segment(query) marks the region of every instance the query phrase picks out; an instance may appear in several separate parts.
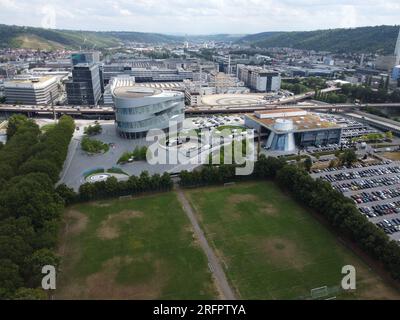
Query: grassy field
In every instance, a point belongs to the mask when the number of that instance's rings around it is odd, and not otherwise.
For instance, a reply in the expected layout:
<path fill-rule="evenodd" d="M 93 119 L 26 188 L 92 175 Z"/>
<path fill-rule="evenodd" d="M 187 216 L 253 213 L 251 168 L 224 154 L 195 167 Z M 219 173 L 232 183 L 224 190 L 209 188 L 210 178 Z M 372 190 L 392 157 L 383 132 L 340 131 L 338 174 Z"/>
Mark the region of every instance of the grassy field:
<path fill-rule="evenodd" d="M 65 214 L 65 227 L 61 237 L 59 251 L 62 257 L 59 285 L 55 296 L 59 299 L 212 299 L 217 297 L 211 275 L 208 270 L 206 258 L 194 239 L 191 227 L 174 193 L 168 193 L 126 200 L 103 201 L 78 205 L 68 208 Z"/>
<path fill-rule="evenodd" d="M 400 293 L 385 283 L 358 258 L 338 242 L 332 233 L 289 197 L 284 194 L 271 182 L 240 183 L 234 186 L 205 188 L 185 191 L 195 209 L 208 238 L 220 257 L 225 268 L 230 282 L 242 299 L 301 299 L 309 297 L 311 289 L 327 285 L 334 292 L 330 295 L 345 299 L 400 299 Z M 338 291 L 342 277 L 341 270 L 344 265 L 354 265 L 357 271 L 357 289 L 351 293 Z"/>

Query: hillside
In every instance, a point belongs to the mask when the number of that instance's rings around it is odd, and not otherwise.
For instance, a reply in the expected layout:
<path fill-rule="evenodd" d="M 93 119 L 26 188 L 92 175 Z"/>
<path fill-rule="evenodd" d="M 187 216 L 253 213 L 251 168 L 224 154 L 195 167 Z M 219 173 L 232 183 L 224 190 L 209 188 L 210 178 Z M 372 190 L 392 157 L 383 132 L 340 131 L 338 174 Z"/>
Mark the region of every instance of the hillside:
<path fill-rule="evenodd" d="M 148 43 L 168 43 L 176 41 L 182 41 L 182 38 L 160 34 L 151 33 L 129 32 L 104 32 L 82 31 L 44 29 L 42 28 L 26 27 L 2 25 L 0 23 L 0 47 L 43 49 L 48 50 L 52 49 L 67 48 L 76 49 L 80 47 L 85 48 L 100 48 L 117 46 L 124 41 L 132 41 Z"/>
<path fill-rule="evenodd" d="M 184 38 L 189 41 L 200 42 L 210 41 L 221 42 L 231 42 L 229 41 L 235 42 L 239 40 L 245 36 L 244 34 L 214 34 L 210 35 L 189 35 Z"/>
<path fill-rule="evenodd" d="M 374 27 L 364 27 L 348 29 L 338 29 L 320 30 L 304 32 L 267 32 L 246 36 L 240 39 L 237 43 L 248 44 L 255 47 L 265 48 L 278 47 L 288 47 L 292 48 L 322 51 L 341 52 L 374 52 L 393 53 L 397 36 L 399 32 L 399 26 L 376 26 Z"/>

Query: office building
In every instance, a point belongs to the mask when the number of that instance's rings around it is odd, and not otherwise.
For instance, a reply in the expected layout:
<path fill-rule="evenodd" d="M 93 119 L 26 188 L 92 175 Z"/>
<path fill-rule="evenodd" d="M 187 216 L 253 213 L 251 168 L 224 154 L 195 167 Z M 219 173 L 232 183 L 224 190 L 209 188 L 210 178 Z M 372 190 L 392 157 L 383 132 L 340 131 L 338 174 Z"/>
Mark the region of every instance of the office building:
<path fill-rule="evenodd" d="M 399 34 L 397 40 L 395 48 L 395 50 L 394 54 L 396 58 L 395 63 L 395 65 L 400 65 L 400 31 L 399 29 Z"/>
<path fill-rule="evenodd" d="M 177 128 L 181 128 L 184 118 L 184 93 L 175 91 L 165 91 L 161 89 L 139 86 L 129 77 L 125 78 L 114 78 L 111 84 L 111 90 L 115 106 L 116 126 L 116 130 L 121 137 L 129 139 L 133 139 L 144 138 L 150 129 L 160 129 L 169 132 L 170 121 L 177 123 Z"/>
<path fill-rule="evenodd" d="M 393 80 L 399 80 L 400 78 L 400 65 L 398 65 L 393 68 L 392 77 Z"/>
<path fill-rule="evenodd" d="M 91 64 L 95 64 L 100 63 L 100 52 L 78 52 L 76 53 L 72 53 L 71 56 L 71 61 L 73 66 L 84 63 Z"/>
<path fill-rule="evenodd" d="M 100 70 L 99 65 L 95 64 L 78 64 L 73 67 L 72 75 L 73 80 L 66 83 L 66 88 L 68 104 L 73 105 L 97 105 L 100 99 L 102 94 L 101 85 Z"/>
<path fill-rule="evenodd" d="M 266 148 L 273 151 L 292 152 L 299 148 L 303 148 L 308 146 L 312 146 L 332 144 L 339 144 L 341 137 L 342 127 L 334 123 L 323 119 L 316 114 L 305 111 L 301 109 L 280 109 L 276 110 L 258 111 L 253 114 L 245 116 L 245 125 L 249 128 L 254 129 L 262 135 L 267 136 L 266 144 Z"/>
<path fill-rule="evenodd" d="M 256 92 L 266 92 L 279 91 L 281 86 L 281 77 L 279 72 L 267 70 L 260 67 L 239 65 L 237 70 L 239 79 L 244 82 L 245 85 L 251 89 Z"/>
<path fill-rule="evenodd" d="M 12 80 L 4 82 L 4 90 L 6 98 L 6 102 L 10 104 L 42 105 L 48 105 L 50 104 L 59 98 L 59 78 L 55 76 L 45 76 L 41 77 L 32 77 Z"/>

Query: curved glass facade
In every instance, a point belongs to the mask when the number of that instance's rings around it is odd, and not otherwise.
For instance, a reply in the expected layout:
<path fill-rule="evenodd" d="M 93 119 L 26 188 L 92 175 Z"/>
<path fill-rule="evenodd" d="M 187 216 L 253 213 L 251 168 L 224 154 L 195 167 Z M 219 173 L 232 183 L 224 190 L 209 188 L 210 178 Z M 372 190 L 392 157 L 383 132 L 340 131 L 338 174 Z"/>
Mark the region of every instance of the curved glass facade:
<path fill-rule="evenodd" d="M 113 95 L 115 107 L 116 121 L 116 128 L 120 136 L 130 139 L 142 138 L 146 136 L 147 132 L 151 129 L 159 129 L 167 131 L 169 127 L 169 123 L 171 119 L 177 122 L 179 129 L 184 119 L 184 94 L 179 92 L 162 92 L 154 95 L 138 97 L 132 97 Z"/>

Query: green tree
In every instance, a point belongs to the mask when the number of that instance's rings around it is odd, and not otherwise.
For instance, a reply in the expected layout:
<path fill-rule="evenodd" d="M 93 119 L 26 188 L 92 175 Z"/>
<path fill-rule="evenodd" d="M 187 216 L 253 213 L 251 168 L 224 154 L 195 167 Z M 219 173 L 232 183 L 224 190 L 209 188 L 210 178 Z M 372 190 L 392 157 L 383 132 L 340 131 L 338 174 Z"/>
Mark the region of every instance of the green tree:
<path fill-rule="evenodd" d="M 354 150 L 348 149 L 341 154 L 339 158 L 342 164 L 345 164 L 349 166 L 351 165 L 358 160 L 357 156 Z"/>
<path fill-rule="evenodd" d="M 23 280 L 19 272 L 19 268 L 17 264 L 13 263 L 10 259 L 0 259 L 0 299 L 11 299 L 16 289 L 23 285 Z"/>
<path fill-rule="evenodd" d="M 393 141 L 393 133 L 390 131 L 386 132 L 385 135 L 386 139 L 391 141 L 392 139 Z"/>
<path fill-rule="evenodd" d="M 22 287 L 17 290 L 13 296 L 13 300 L 45 300 L 48 298 L 46 293 L 45 293 L 43 289 L 37 288 L 26 288 Z"/>
<path fill-rule="evenodd" d="M 31 255 L 26 258 L 24 262 L 25 268 L 24 272 L 27 278 L 29 279 L 27 283 L 28 283 L 30 287 L 37 287 L 40 285 L 43 275 L 41 272 L 43 266 L 48 265 L 54 266 L 57 271 L 60 261 L 60 259 L 52 252 L 54 251 L 44 248 L 36 251 Z"/>
<path fill-rule="evenodd" d="M 33 121 L 34 120 L 28 119 L 25 115 L 19 114 L 17 114 L 12 116 L 8 119 L 7 130 L 7 138 L 9 139 L 17 132 L 18 128 L 19 128 L 24 125 L 29 124 L 35 125 Z"/>
<path fill-rule="evenodd" d="M 304 162 L 305 169 L 306 169 L 309 173 L 312 167 L 313 163 L 310 157 L 307 157 Z"/>

